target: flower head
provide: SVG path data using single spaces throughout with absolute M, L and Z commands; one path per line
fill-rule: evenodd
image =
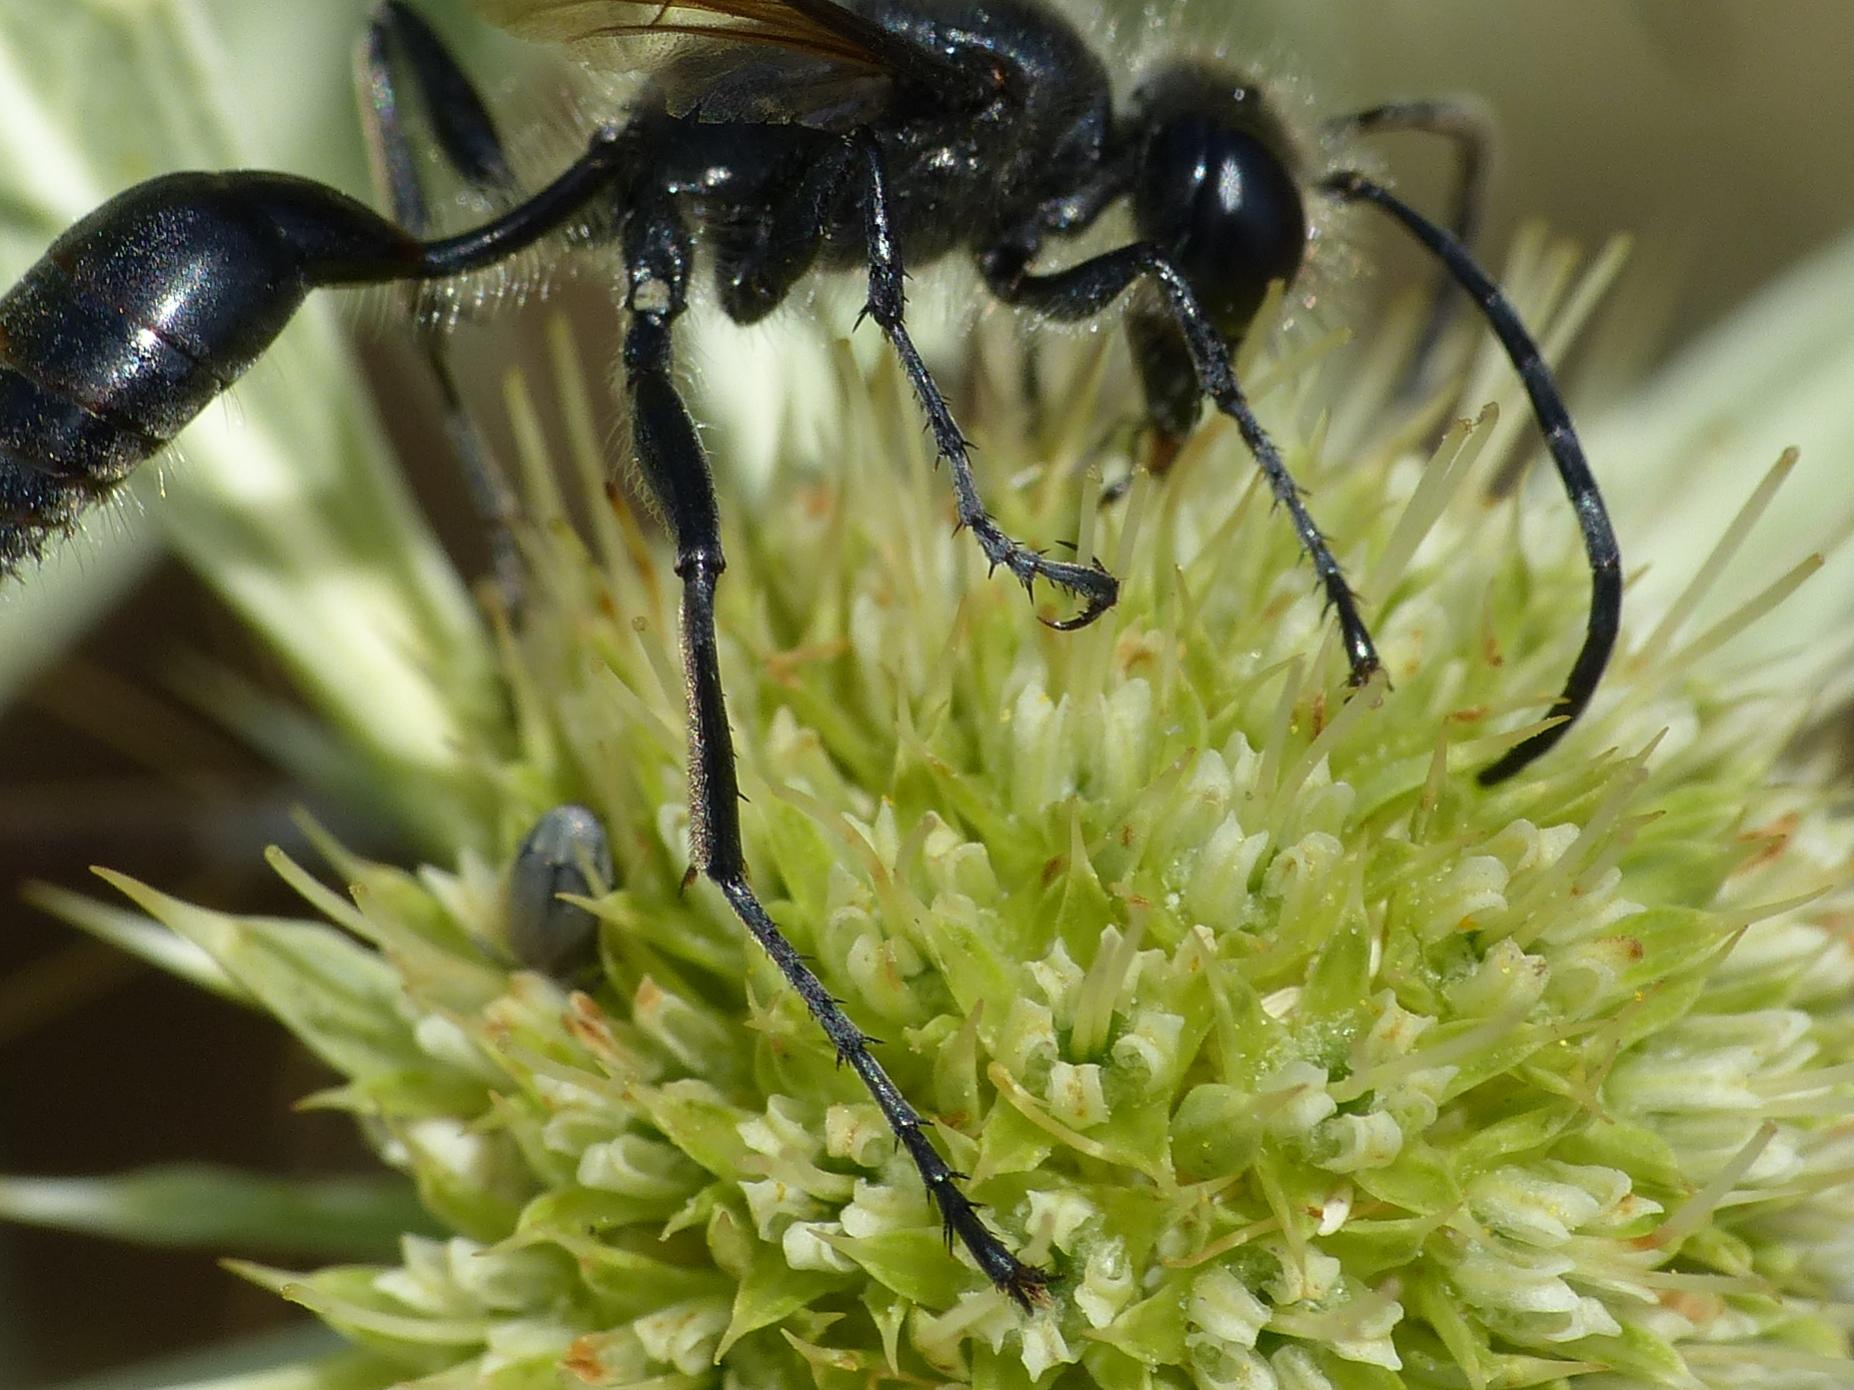
M 1831 1305 L 1851 1293 L 1849 950 L 1840 881 L 1852 830 L 1820 768 L 1778 772 L 1805 707 L 1790 686 L 1720 669 L 1711 654 L 1775 600 L 1769 593 L 1695 634 L 1693 591 L 1641 615 L 1590 720 L 1529 774 L 1487 791 L 1470 776 L 1542 717 L 1580 627 L 1588 579 L 1555 496 L 1489 505 L 1477 487 L 1515 442 L 1486 414 L 1422 450 L 1423 426 L 1333 428 L 1329 419 L 1399 422 L 1398 410 L 1313 352 L 1247 364 L 1250 381 L 1371 611 L 1391 680 L 1352 694 L 1307 573 L 1233 434 L 1207 425 L 1171 474 L 1098 511 L 1083 468 L 1131 407 L 1090 343 L 1059 350 L 1045 419 L 1013 398 L 968 411 L 996 505 L 1019 534 L 1079 534 L 1124 580 L 1119 606 L 1083 633 L 1050 632 L 950 528 L 948 504 L 893 370 L 833 359 L 837 427 L 812 447 L 788 441 L 762 494 L 734 511 L 720 625 L 753 877 L 779 923 L 862 1027 L 1012 1249 L 1054 1273 L 1049 1306 L 1026 1317 L 946 1245 L 918 1178 L 859 1085 L 690 862 L 672 572 L 637 520 L 590 482 L 584 541 L 544 490 L 533 495 L 524 619 L 500 625 L 513 755 L 479 754 L 509 852 L 548 807 L 584 802 L 607 828 L 614 883 L 579 903 L 600 921 L 598 967 L 577 979 L 523 972 L 510 957 L 504 864 L 463 851 L 453 867 L 409 873 L 326 849 L 347 896 L 276 857 L 325 922 L 240 920 L 120 884 L 298 1034 L 344 1078 L 318 1102 L 350 1109 L 451 1235 L 405 1238 L 402 1264 L 292 1274 L 245 1266 L 364 1346 L 372 1384 L 471 1385 L 1510 1386 L 1607 1375 L 1611 1384 L 1795 1384 L 1845 1373 L 1847 1349 Z

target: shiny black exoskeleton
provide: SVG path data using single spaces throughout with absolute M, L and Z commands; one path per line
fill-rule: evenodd
M 1548 370 L 1512 308 L 1463 247 L 1475 208 L 1482 134 L 1467 108 L 1445 102 L 1399 102 L 1331 122 L 1331 137 L 1410 129 L 1446 136 L 1462 149 L 1461 199 L 1445 231 L 1355 169 L 1313 169 L 1257 87 L 1228 70 L 1191 62 L 1161 67 L 1117 110 L 1105 65 L 1073 27 L 1038 0 L 482 0 L 517 30 L 591 46 L 602 63 L 636 36 L 657 56 L 651 87 L 622 123 L 605 126 L 555 183 L 522 199 L 486 108 L 435 36 L 400 0 L 385 0 L 360 52 L 364 108 L 393 223 L 328 189 L 271 174 L 181 175 L 135 188 L 79 224 L 0 306 L 0 568 L 15 564 L 164 442 L 261 352 L 312 287 L 431 280 L 492 264 L 569 224 L 622 250 L 627 325 L 622 359 L 637 460 L 673 531 L 682 590 L 694 858 L 810 1009 L 842 1061 L 859 1075 L 918 1168 L 947 1228 L 996 1286 L 1027 1306 L 1044 1285 L 986 1226 L 862 1035 L 768 916 L 748 882 L 715 633 L 714 594 L 724 566 L 716 501 L 703 450 L 672 373 L 672 337 L 701 248 L 709 252 L 724 312 L 744 323 L 766 315 L 818 263 L 867 271 L 867 313 L 897 352 L 951 475 L 959 523 L 1028 589 L 1038 577 L 1075 596 L 1081 609 L 1056 627 L 1083 626 L 1115 602 L 1116 581 L 1099 567 L 1050 560 L 1003 533 L 983 507 L 965 440 L 905 326 L 904 267 L 955 252 L 971 255 L 997 298 L 1055 320 L 1094 317 L 1139 281 L 1152 288 L 1127 316 L 1154 439 L 1174 444 L 1193 428 L 1205 401 L 1233 420 L 1298 534 L 1338 623 L 1354 684 L 1367 682 L 1380 663 L 1357 604 L 1274 445 L 1245 400 L 1231 357 L 1273 282 L 1294 280 L 1307 250 L 1310 196 L 1377 205 L 1428 248 L 1477 305 L 1521 374 L 1581 527 L 1594 579 L 1589 632 L 1549 724 L 1511 748 L 1481 779 L 1505 778 L 1549 749 L 1588 704 L 1617 635 L 1620 565 L 1603 505 Z M 466 182 L 513 204 L 475 232 L 434 240 L 402 95 L 409 89 L 448 165 Z M 456 442 L 492 514 L 503 514 L 438 338 L 425 338 Z M 1056 270 L 1036 267 L 1116 203 L 1131 206 L 1134 241 Z M 538 888 L 520 900 L 549 944 L 561 919 Z M 523 863 L 553 863 L 528 846 Z
M 336 283 L 356 265 L 378 265 L 392 276 L 418 264 L 419 245 L 366 209 L 310 182 L 277 175 L 177 174 L 135 187 L 69 229 L 0 303 L 0 568 L 37 553 L 42 541 L 161 447 L 264 352 L 315 284 Z
M 278 173 L 174 173 L 130 188 L 70 228 L 0 301 L 0 574 L 39 554 L 49 537 L 69 528 L 83 508 L 102 498 L 138 464 L 156 453 L 263 354 L 314 288 L 445 276 L 491 261 L 557 225 L 583 194 L 549 206 L 543 199 L 507 225 L 447 241 L 423 243 L 363 205 L 313 181 Z M 580 185 L 596 170 L 597 151 L 570 176 Z

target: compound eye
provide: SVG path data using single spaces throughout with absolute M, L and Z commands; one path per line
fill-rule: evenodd
M 1301 266 L 1308 235 L 1305 208 L 1298 185 L 1281 155 L 1256 134 L 1205 114 L 1181 114 L 1156 125 L 1147 141 L 1133 195 L 1135 219 L 1142 238 L 1159 244 L 1180 268 L 1225 338 L 1239 339 L 1252 321 L 1272 280 L 1292 281 Z

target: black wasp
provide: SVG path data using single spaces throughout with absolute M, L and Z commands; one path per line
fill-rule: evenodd
M 743 324 L 767 315 L 815 265 L 864 269 L 868 314 L 896 351 L 950 471 L 960 524 L 1027 588 L 1039 578 L 1076 597 L 1080 627 L 1115 602 L 1116 581 L 1101 568 L 1050 560 L 1003 533 L 984 510 L 962 432 L 904 326 L 904 267 L 956 252 L 971 255 L 996 298 L 1054 320 L 1091 318 L 1142 281 L 1152 292 L 1127 319 L 1155 436 L 1176 441 L 1193 427 L 1205 399 L 1234 421 L 1295 528 L 1337 620 L 1355 685 L 1380 666 L 1352 593 L 1238 381 L 1230 355 L 1274 281 L 1293 281 L 1307 252 L 1310 198 L 1376 205 L 1424 245 L 1477 305 L 1521 375 L 1583 533 L 1594 582 L 1588 634 L 1553 713 L 1559 717 L 1480 774 L 1489 783 L 1517 772 L 1552 746 L 1587 705 L 1616 638 L 1621 587 L 1618 553 L 1597 489 L 1546 365 L 1504 295 L 1464 250 L 1465 212 L 1447 232 L 1353 168 L 1308 169 L 1264 93 L 1235 72 L 1187 59 L 1158 67 L 1118 104 L 1101 57 L 1041 0 L 491 0 L 518 33 L 621 51 L 631 39 L 655 61 L 643 95 L 550 184 L 467 234 L 430 238 L 399 97 L 409 80 L 442 153 L 464 180 L 512 194 L 514 181 L 485 107 L 432 32 L 397 0 L 387 0 L 362 50 L 368 114 L 397 223 L 316 182 L 273 173 L 178 173 L 131 188 L 65 233 L 0 306 L 0 567 L 32 555 L 248 368 L 314 287 L 441 279 L 495 264 L 562 230 L 617 243 L 625 266 L 623 367 L 637 459 L 674 535 L 688 689 L 693 853 L 871 1093 L 919 1170 L 944 1222 L 995 1285 L 1026 1307 L 1041 1295 L 1045 1275 L 1017 1260 L 985 1225 L 859 1032 L 774 925 L 748 884 L 714 626 L 715 590 L 725 564 L 710 470 L 672 375 L 672 339 L 700 245 L 708 248 L 723 310 Z M 1334 122 L 1339 134 L 1423 130 L 1456 139 L 1471 169 L 1480 149 L 1464 110 L 1442 102 L 1384 105 Z M 1124 203 L 1136 230 L 1130 244 L 1049 270 L 1050 249 Z

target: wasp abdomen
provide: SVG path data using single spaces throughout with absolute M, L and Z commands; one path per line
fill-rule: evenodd
M 417 262 L 418 244 L 359 204 L 319 185 L 285 175 L 178 173 L 132 187 L 69 229 L 0 301 L 0 574 L 39 553 L 45 543 L 166 443 L 254 363 L 317 285 L 392 278 Z

